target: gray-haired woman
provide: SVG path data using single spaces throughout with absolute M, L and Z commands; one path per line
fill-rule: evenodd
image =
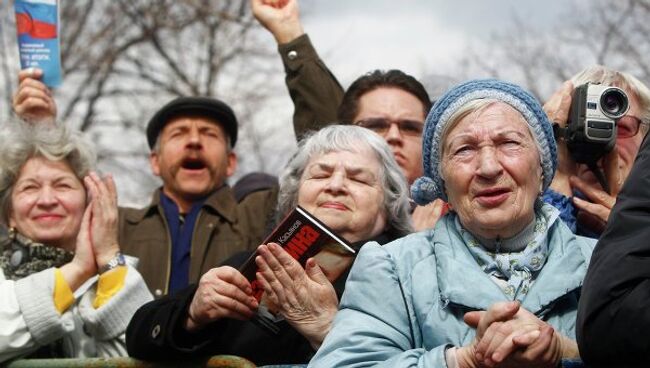
M 425 176 L 417 180 L 412 187 L 413 198 L 421 204 L 440 198 L 449 202 L 451 210 L 430 230 L 413 234 L 386 245 L 368 244 L 363 247 L 350 273 L 341 305 L 331 331 L 309 366 L 318 367 L 471 367 L 486 366 L 557 367 L 561 358 L 575 358 L 578 354 L 575 340 L 575 320 L 580 288 L 595 241 L 577 236 L 558 218 L 559 211 L 541 202 L 541 194 L 551 183 L 557 162 L 555 142 L 550 124 L 539 103 L 528 93 L 516 85 L 496 80 L 477 80 L 458 85 L 441 97 L 427 117 L 423 142 Z
M 124 332 L 129 319 L 138 307 L 152 298 L 137 270 L 125 263 L 117 242 L 117 208 L 115 187 L 111 178 L 101 179 L 92 170 L 95 160 L 94 152 L 86 141 L 62 127 L 45 125 L 27 126 L 17 121 L 3 126 L 0 136 L 0 220 L 5 231 L 0 238 L 0 361 L 22 356 L 41 357 L 105 357 L 126 355 Z
M 176 295 L 147 304 L 136 313 L 127 331 L 128 348 L 132 356 L 150 360 L 178 359 L 218 353 L 244 356 L 259 365 L 287 363 L 306 363 L 324 338 L 338 309 L 338 302 L 346 277 L 329 280 L 314 260 L 308 260 L 305 270 L 277 245 L 269 244 L 258 247 L 260 272 L 258 276 L 271 300 L 278 306 L 285 320 L 276 325 L 280 331 L 276 336 L 249 322 L 257 307 L 249 281 L 233 268 L 224 266 L 213 269 L 204 275 L 198 285 Z M 382 138 L 367 129 L 353 126 L 329 126 L 303 140 L 280 180 L 279 218 L 299 204 L 357 248 L 369 240 L 384 243 L 411 232 L 406 181 L 387 144 Z M 353 258 L 342 266 L 346 276 Z M 154 338 L 151 333 L 158 326 L 168 326 L 159 330 Z M 241 263 L 241 259 L 230 264 L 236 267 Z

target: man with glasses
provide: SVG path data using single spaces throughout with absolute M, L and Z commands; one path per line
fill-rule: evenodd
M 430 98 L 423 86 L 413 77 L 398 70 L 381 71 L 376 70 L 358 78 L 353 82 L 344 94 L 338 109 L 337 117 L 339 122 L 358 125 L 372 130 L 383 137 L 391 147 L 397 162 L 404 172 L 409 184 L 422 175 L 422 133 L 424 125 L 424 120 L 431 106 Z
M 293 119 L 296 136 L 299 140 L 306 133 L 333 123 L 354 124 L 368 128 L 383 136 L 390 146 L 409 184 L 422 175 L 422 131 L 425 118 L 431 106 L 431 101 L 422 84 L 413 77 L 399 70 L 374 70 L 355 80 L 345 92 L 334 76 L 320 58 L 303 29 L 300 21 L 297 0 L 252 0 L 251 5 L 254 16 L 276 39 L 285 69 L 287 86 L 295 107 Z M 420 230 L 432 227 L 444 211 L 445 205 L 442 201 L 435 201 L 427 206 L 414 208 L 412 217 L 415 229 Z
M 545 195 L 545 200 L 553 203 L 556 207 L 565 208 L 563 219 L 579 234 L 596 237 L 601 234 L 606 224 L 618 193 L 629 174 L 644 137 L 648 130 L 650 119 L 650 89 L 636 78 L 626 73 L 617 71 L 601 66 L 592 66 L 581 71 L 563 85 L 549 100 L 544 107 L 551 121 L 565 126 L 568 118 L 573 89 L 586 82 L 618 87 L 624 90 L 628 97 L 630 107 L 626 115 L 617 121 L 617 137 L 615 147 L 611 152 L 600 160 L 598 164 L 605 174 L 610 188 L 610 193 L 605 192 L 591 171 L 586 166 L 573 162 L 563 139 L 558 139 L 558 169 L 550 190 Z

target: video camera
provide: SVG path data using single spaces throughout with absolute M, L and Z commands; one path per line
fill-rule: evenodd
M 587 83 L 574 88 L 567 126 L 563 129 L 555 124 L 556 136 L 561 136 L 565 138 L 568 149 L 573 159 L 578 163 L 586 164 L 596 176 L 605 191 L 610 192 L 604 175 L 597 165 L 598 160 L 613 149 L 616 142 L 616 122 L 629 111 L 629 99 L 625 92 L 617 87 Z

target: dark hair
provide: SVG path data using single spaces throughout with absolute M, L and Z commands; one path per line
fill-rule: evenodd
M 422 103 L 425 117 L 432 106 L 431 101 L 427 92 L 422 84 L 413 77 L 399 70 L 392 69 L 387 71 L 377 70 L 372 71 L 360 77 L 353 82 L 344 94 L 342 101 L 338 109 L 337 116 L 340 122 L 351 124 L 358 113 L 358 102 L 361 96 L 378 88 L 386 87 L 400 89 L 413 95 Z

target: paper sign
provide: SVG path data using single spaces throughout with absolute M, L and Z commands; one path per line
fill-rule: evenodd
M 58 23 L 58 7 L 57 0 L 15 0 L 15 10 L 21 69 L 34 67 L 42 69 L 44 73 L 42 80 L 48 87 L 55 87 L 61 84 L 61 74 Z

